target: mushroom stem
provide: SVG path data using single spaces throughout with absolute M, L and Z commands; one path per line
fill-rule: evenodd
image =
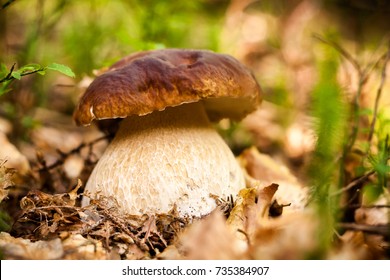
M 236 195 L 245 185 L 243 174 L 240 167 L 231 151 L 224 141 L 210 123 L 202 103 L 198 102 L 170 108 L 144 116 L 130 116 L 123 120 L 115 137 L 104 153 L 94 169 L 86 186 L 86 191 L 92 198 L 101 195 L 115 197 L 122 211 L 131 214 L 147 214 L 166 213 L 175 207 L 180 216 L 201 216 L 210 213 L 216 206 L 215 200 L 210 194 L 225 198 L 231 195 Z M 89 204 L 89 199 L 84 196 L 83 205 Z

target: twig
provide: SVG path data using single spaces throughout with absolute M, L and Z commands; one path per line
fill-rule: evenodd
M 50 205 L 46 206 L 42 206 L 36 207 L 32 209 L 27 210 L 26 213 L 30 212 L 34 212 L 35 210 L 39 210 L 54 209 L 58 208 L 67 209 L 75 209 L 75 206 L 63 205 L 62 206 L 58 205 Z
M 5 81 L 10 81 L 15 79 L 12 75 L 13 71 L 15 67 L 16 63 L 14 63 L 11 68 L 7 76 L 0 80 L 0 83 L 7 82 Z M 41 68 L 33 70 L 28 72 L 20 73 L 20 76 L 25 76 L 37 73 L 46 69 L 45 67 L 41 67 Z
M 359 122 L 359 113 L 360 104 L 359 102 L 363 86 L 366 80 L 368 69 L 362 70 L 362 68 L 356 59 L 347 51 L 342 47 L 335 42 L 328 40 L 324 38 L 318 34 L 314 34 L 313 37 L 318 40 L 330 46 L 343 56 L 347 61 L 349 61 L 358 73 L 359 80 L 358 84 L 358 88 L 353 102 L 353 110 L 352 112 L 353 116 L 353 120 L 351 134 L 349 138 L 348 136 L 349 141 L 345 145 L 343 153 L 344 159 L 352 148 L 354 144 L 358 134 L 359 128 L 358 122 Z
M 65 153 L 59 150 L 56 151 L 60 154 L 60 158 L 50 165 L 48 166 L 45 165 L 45 166 L 39 169 L 40 170 L 50 170 L 62 165 L 67 157 L 68 157 L 73 154 L 78 154 L 83 148 L 88 147 L 90 148 L 97 143 L 103 140 L 106 140 L 112 136 L 110 135 L 105 135 L 103 136 L 98 138 L 87 143 L 82 143 L 78 146 L 70 151 Z
M 2 9 L 5 9 L 6 8 L 11 4 L 17 0 L 9 0 L 2 5 Z
M 330 41 L 324 38 L 318 34 L 313 34 L 313 37 L 318 40 L 332 47 L 342 55 L 345 59 L 349 61 L 358 72 L 360 77 L 363 72 L 359 64 L 356 59 L 353 58 L 346 50 L 336 43 L 332 41 Z
M 380 84 L 378 88 L 374 107 L 373 118 L 371 123 L 370 130 L 368 138 L 368 147 L 370 146 L 374 132 L 375 125 L 376 123 L 377 115 L 379 104 L 379 102 L 382 92 L 386 78 L 386 73 L 387 65 L 390 60 L 390 39 L 387 53 L 385 58 L 383 67 L 381 75 L 381 79 Z
M 0 83 L 2 83 L 6 81 L 11 80 L 14 78 L 11 76 L 16 64 L 17 63 L 14 63 L 11 68 L 9 72 L 4 78 L 0 80 Z
M 251 246 L 251 244 L 249 236 L 245 231 L 241 229 L 237 229 L 237 233 L 238 232 L 244 235 L 246 239 L 249 246 Z
M 372 125 L 376 126 L 375 125 L 376 115 L 378 105 L 385 79 L 386 73 L 386 65 L 389 60 L 390 46 L 387 54 L 383 55 L 373 63 L 370 63 L 365 67 L 363 69 L 356 59 L 347 51 L 342 47 L 335 42 L 328 40 L 324 38 L 318 34 L 314 34 L 313 37 L 322 42 L 332 47 L 338 52 L 348 61 L 349 61 L 358 73 L 358 87 L 354 99 L 353 103 L 352 118 L 352 125 L 351 134 L 348 141 L 345 145 L 343 154 L 344 158 L 351 150 L 354 145 L 358 135 L 359 131 L 359 121 L 360 99 L 364 85 L 370 72 L 375 69 L 380 61 L 385 58 L 385 64 L 384 68 L 382 72 L 382 76 L 381 85 L 378 90 L 376 103 L 375 104 L 375 108 L 374 119 Z M 373 131 L 371 133 L 372 127 L 370 131 L 370 142 L 372 137 Z
M 347 191 L 360 184 L 364 182 L 368 179 L 368 177 L 376 173 L 376 171 L 374 170 L 372 170 L 354 180 L 346 186 L 336 191 L 329 195 L 334 196 L 339 195 L 342 193 Z
M 353 113 L 352 131 L 348 141 L 344 149 L 344 157 L 350 152 L 355 143 L 357 136 L 359 132 L 359 119 L 360 101 L 360 97 L 362 92 L 363 86 L 366 80 L 366 77 L 362 75 L 364 74 L 359 73 L 359 78 L 358 87 L 354 100 L 353 104 L 353 108 L 352 115 Z
M 357 204 L 353 205 L 349 205 L 345 207 L 342 208 L 355 209 L 363 208 L 366 209 L 385 208 L 390 208 L 390 205 L 388 204 L 369 205 L 362 205 Z
M 139 238 L 135 237 L 137 236 L 131 232 L 123 223 L 124 222 L 120 220 L 116 217 L 112 215 L 110 209 L 108 209 L 104 207 L 102 207 L 102 214 L 103 214 L 105 218 L 109 220 L 121 230 L 129 236 L 139 248 L 145 251 L 148 251 L 149 248 L 144 243 L 140 242 Z
M 339 223 L 338 226 L 347 230 L 361 231 L 366 233 L 384 235 L 386 236 L 390 234 L 390 226 L 389 224 L 369 225 L 364 224 L 348 223 Z

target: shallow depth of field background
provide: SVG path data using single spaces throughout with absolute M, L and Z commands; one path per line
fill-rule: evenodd
M 382 252 L 374 252 L 370 257 L 388 256 L 389 193 L 390 121 L 390 54 L 390 3 L 385 1 L 335 0 L 312 1 L 232 0 L 165 1 L 161 0 L 72 1 L 60 0 L 3 0 L 0 12 L 0 80 L 8 75 L 11 68 L 17 69 L 32 62 L 44 66 L 54 62 L 68 66 L 75 74 L 75 79 L 54 71 L 46 71 L 45 75 L 31 74 L 15 80 L 0 91 L 0 127 L 6 137 L 3 141 L 13 144 L 24 158 L 19 161 L 8 159 L 8 163 L 22 172 L 36 168 L 44 161 L 49 166 L 61 159 L 61 153 L 69 152 L 81 143 L 94 140 L 102 135 L 96 128 L 77 128 L 72 120 L 72 112 L 81 93 L 99 71 L 132 52 L 163 48 L 207 49 L 234 56 L 252 70 L 264 92 L 263 103 L 258 110 L 239 123 L 224 120 L 215 125 L 237 156 L 250 147 L 256 147 L 260 153 L 271 156 L 274 161 L 289 170 L 302 185 L 310 189 L 310 203 L 314 204 L 319 224 L 318 242 L 313 245 L 312 255 L 293 255 L 299 257 L 324 257 L 334 239 L 334 228 L 338 227 L 341 234 L 363 220 L 372 226 L 386 224 Z M 77 183 L 77 179 L 86 180 L 94 162 L 104 149 L 105 143 L 98 143 L 95 154 L 86 158 L 74 154 L 62 162 L 64 168 L 59 178 L 33 180 L 35 185 L 22 184 L 2 208 L 2 230 L 7 231 L 17 214 L 18 199 L 29 190 L 35 188 L 51 193 L 69 192 Z M 381 220 L 368 222 L 355 212 L 362 204 L 370 206 L 374 203 L 384 206 L 377 208 Z

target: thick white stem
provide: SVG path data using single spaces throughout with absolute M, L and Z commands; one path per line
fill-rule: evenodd
M 93 171 L 86 186 L 86 191 L 94 196 L 98 195 L 111 196 L 116 198 L 122 211 L 132 214 L 144 214 L 167 213 L 175 206 L 181 216 L 200 216 L 210 213 L 216 206 L 214 199 L 210 197 L 210 193 L 223 198 L 237 194 L 239 190 L 245 186 L 243 174 L 233 154 L 224 141 L 211 125 L 201 103 L 192 103 L 183 105 L 140 117 L 132 116 L 123 120 L 117 134 L 106 150 Z M 87 204 L 89 199 L 83 199 L 83 205 Z

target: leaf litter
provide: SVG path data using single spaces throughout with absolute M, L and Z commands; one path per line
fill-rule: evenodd
M 115 199 L 103 197 L 92 200 L 90 205 L 83 207 L 77 206 L 77 201 L 81 195 L 77 193 L 82 185 L 80 180 L 78 185 L 68 193 L 51 195 L 37 190 L 31 191 L 20 201 L 21 213 L 14 225 L 11 232 L 12 236 L 33 241 L 59 239 L 63 242 L 67 241 L 67 247 L 71 246 L 69 239 L 77 236 L 75 246 L 71 252 L 75 250 L 80 254 L 78 248 L 81 239 L 86 244 L 98 244 L 105 253 L 105 258 L 151 258 L 164 249 L 172 239 L 175 233 L 188 223 L 186 220 L 176 217 L 174 213 L 152 216 L 145 215 L 139 216 L 121 214 L 117 207 Z M 92 256 L 86 257 L 78 254 L 78 258 L 95 258 Z M 63 258 L 69 258 L 64 250 Z
M 241 190 L 237 197 L 222 198 L 213 196 L 218 206 L 214 211 L 205 217 L 194 219 L 179 217 L 174 208 L 168 214 L 144 215 L 126 215 L 119 211 L 115 199 L 110 197 L 100 197 L 92 200 L 90 205 L 81 208 L 80 201 L 84 189 L 80 178 L 75 186 L 61 188 L 71 190 L 65 192 L 30 189 L 19 199 L 20 209 L 9 232 L 0 232 L 0 249 L 5 259 L 301 259 L 308 258 L 317 245 L 316 232 L 319 223 L 312 208 L 308 206 L 309 192 L 285 167 L 277 163 L 271 158 L 262 154 L 254 147 L 244 151 L 238 158 L 246 174 L 247 188 Z M 337 237 L 334 249 L 329 252 L 327 258 L 346 259 L 383 258 L 388 243 L 384 237 L 376 234 L 373 239 L 364 232 L 350 230 Z M 68 154 L 60 153 L 59 158 L 50 168 L 41 158 L 39 165 L 54 181 L 65 176 L 64 169 L 68 158 L 79 155 L 83 147 L 92 147 L 85 145 L 71 150 Z M 1 186 L 2 200 L 8 201 L 17 187 L 12 180 L 15 170 L 2 167 L 0 180 Z M 381 211 L 381 223 L 387 223 L 386 218 Z M 370 217 L 368 211 L 363 217 Z M 90 156 L 91 152 L 87 152 L 86 159 Z M 62 185 L 70 181 L 63 180 Z

